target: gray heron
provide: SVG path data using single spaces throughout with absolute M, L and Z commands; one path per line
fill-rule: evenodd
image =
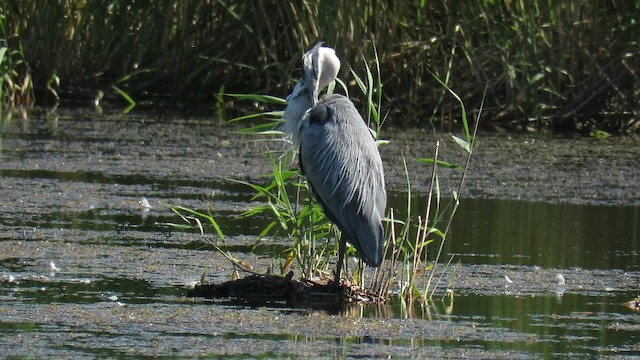
M 299 152 L 300 169 L 306 177 L 314 195 L 322 208 L 327 218 L 337 225 L 341 233 L 334 284 L 338 285 L 347 242 L 354 246 L 362 259 L 369 266 L 378 267 L 383 259 L 383 222 L 386 206 L 386 194 L 382 161 L 371 132 L 351 100 L 340 94 L 329 94 L 318 99 L 319 92 L 336 78 L 341 64 L 334 50 L 320 43 L 303 55 L 302 76 L 291 94 L 287 98 L 287 105 L 283 117 L 285 121 L 283 129 Z

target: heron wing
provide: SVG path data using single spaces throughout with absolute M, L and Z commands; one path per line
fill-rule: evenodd
M 366 263 L 377 267 L 382 261 L 382 250 L 383 235 L 382 222 L 386 206 L 386 196 L 381 158 L 374 141 L 367 127 L 351 101 L 340 95 L 330 95 L 322 98 L 319 104 L 305 114 L 301 130 L 300 155 L 300 162 L 304 172 L 315 194 L 328 217 L 338 226 L 350 243 L 354 245 Z

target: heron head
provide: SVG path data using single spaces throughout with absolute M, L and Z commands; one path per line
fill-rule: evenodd
M 318 101 L 319 92 L 324 88 L 336 79 L 340 66 L 340 61 L 336 54 L 334 49 L 329 47 L 324 47 L 321 41 L 310 50 L 303 55 L 303 77 L 312 95 L 312 99 L 314 106 Z

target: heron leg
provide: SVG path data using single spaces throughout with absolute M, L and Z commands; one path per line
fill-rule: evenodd
M 338 260 L 335 276 L 334 283 L 332 283 L 336 286 L 339 286 L 340 282 L 341 271 L 343 266 L 345 252 L 346 250 L 346 239 L 342 233 L 339 241 Z

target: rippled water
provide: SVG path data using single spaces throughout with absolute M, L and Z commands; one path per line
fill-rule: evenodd
M 223 227 L 234 255 L 265 269 L 271 255 L 287 245 L 287 239 L 267 240 L 255 249 L 256 237 L 264 223 L 233 220 L 250 205 L 251 190 L 228 182 L 223 177 L 257 180 L 268 171 L 264 142 L 235 134 L 230 126 L 205 118 L 150 114 L 122 116 L 60 110 L 56 114 L 36 113 L 28 120 L 11 120 L 0 123 L 0 357 L 194 357 L 281 358 L 426 357 L 517 358 L 599 356 L 640 356 L 640 316 L 621 305 L 640 294 L 640 186 L 640 153 L 636 139 L 569 139 L 540 136 L 506 136 L 481 134 L 460 208 L 445 246 L 446 260 L 451 254 L 460 265 L 444 271 L 455 296 L 442 299 L 443 285 L 432 304 L 408 309 L 396 299 L 386 306 L 354 306 L 336 314 L 307 309 L 240 306 L 226 301 L 210 302 L 185 297 L 184 285 L 198 281 L 209 258 L 208 282 L 229 280 L 232 267 L 221 257 L 213 253 L 199 234 L 162 225 L 179 221 L 167 204 L 212 211 Z M 402 155 L 406 158 L 416 194 L 415 211 L 423 204 L 430 169 L 410 160 L 433 153 L 434 135 L 428 132 L 387 130 L 391 143 L 382 149 L 392 208 L 402 208 L 406 201 Z M 443 140 L 441 159 L 459 162 L 460 156 L 445 134 L 435 136 Z M 441 187 L 445 195 L 452 189 L 459 174 L 443 171 Z M 145 197 L 153 208 L 145 210 L 140 201 Z

